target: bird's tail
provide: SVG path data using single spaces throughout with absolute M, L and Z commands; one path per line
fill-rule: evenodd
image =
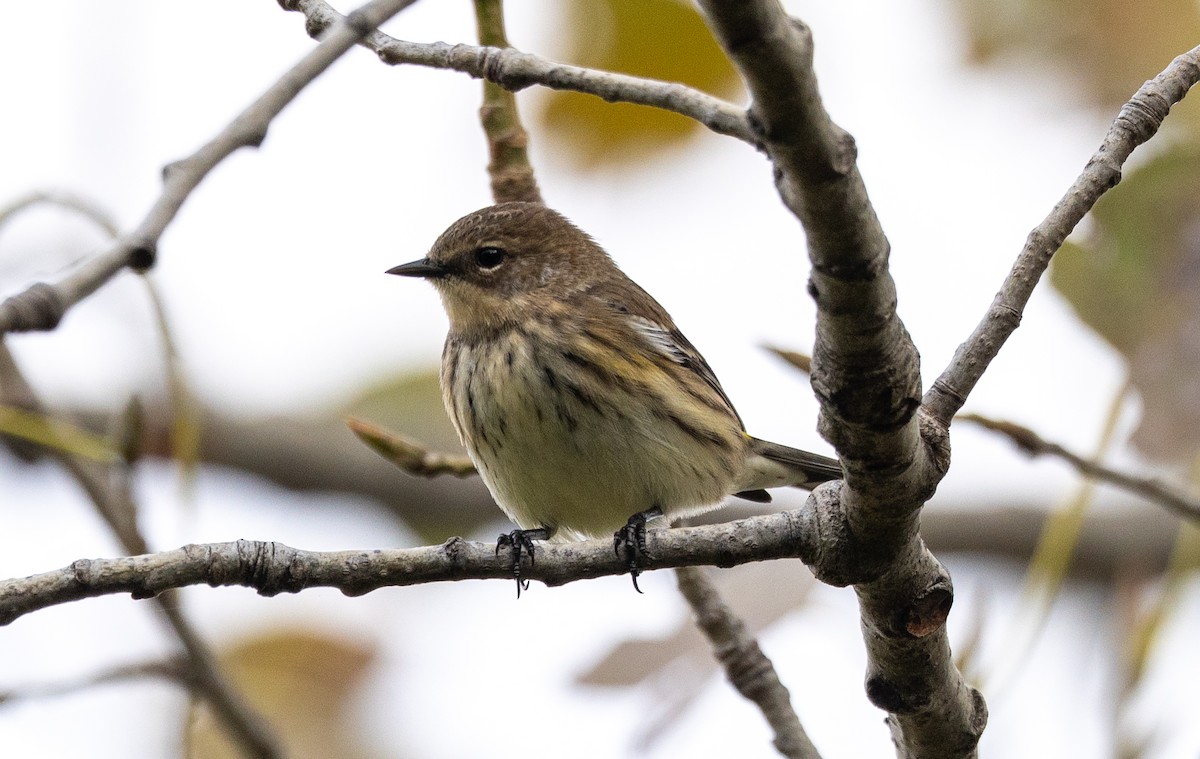
M 840 463 L 835 459 L 751 437 L 751 453 L 736 495 L 756 502 L 770 502 L 770 496 L 764 489 L 786 486 L 810 489 L 823 482 L 843 478 L 843 473 Z

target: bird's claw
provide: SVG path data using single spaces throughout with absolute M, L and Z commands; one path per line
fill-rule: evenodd
M 517 597 L 519 598 L 522 591 L 529 588 L 530 581 L 521 577 L 521 554 L 528 554 L 531 569 L 535 563 L 535 552 L 534 539 L 547 539 L 547 531 L 543 529 L 537 529 L 527 530 L 517 529 L 499 536 L 496 543 L 495 556 L 499 555 L 501 548 L 506 547 L 511 548 L 511 569 L 517 585 Z
M 646 545 L 646 523 L 648 519 L 659 515 L 655 509 L 650 512 L 640 512 L 631 516 L 626 525 L 614 533 L 614 552 L 618 559 L 622 558 L 626 561 L 634 588 L 638 593 L 642 593 L 638 583 L 638 577 L 643 571 L 642 567 L 645 560 L 650 558 Z

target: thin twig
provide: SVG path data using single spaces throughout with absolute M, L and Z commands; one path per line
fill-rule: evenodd
M 468 456 L 447 454 L 431 451 L 424 445 L 410 437 L 386 430 L 378 426 L 356 418 L 348 418 L 345 423 L 357 437 L 373 450 L 398 467 L 413 475 L 431 477 L 449 474 L 459 477 L 466 477 L 477 473 L 475 466 Z
M 32 192 L 17 198 L 0 208 L 0 226 L 7 224 L 16 214 L 41 205 L 49 205 L 73 211 L 86 217 L 102 229 L 111 238 L 117 237 L 120 232 L 114 218 L 104 209 L 89 199 L 69 191 L 61 190 L 44 190 Z
M 716 133 L 736 138 L 758 148 L 760 142 L 742 108 L 684 85 L 564 64 L 510 48 L 504 49 L 457 44 L 412 42 L 397 39 L 376 31 L 361 43 L 377 53 L 382 61 L 390 65 L 408 64 L 459 71 L 475 78 L 486 79 L 514 92 L 533 85 L 594 95 L 609 102 L 623 102 L 655 107 L 691 118 Z M 296 0 L 290 8 L 305 13 L 309 35 L 317 36 L 342 16 L 323 0 Z
M 412 4 L 416 0 L 373 0 L 347 16 L 324 35 L 321 42 L 211 140 L 190 156 L 165 167 L 163 190 L 147 214 L 134 230 L 54 284 L 38 283 L 0 303 L 0 333 L 53 329 L 72 306 L 98 289 L 126 267 L 141 271 L 150 268 L 155 261 L 159 239 L 191 193 L 213 168 L 239 148 L 259 146 L 266 137 L 268 125 L 302 90 L 346 52 L 372 32 L 377 26 Z
M 1122 472 L 1076 454 L 1059 444 L 1045 439 L 1029 428 L 1009 421 L 998 420 L 974 413 L 956 415 L 956 420 L 972 422 L 992 431 L 1003 434 L 1022 450 L 1032 456 L 1048 455 L 1057 457 L 1069 463 L 1084 476 L 1114 485 L 1165 507 L 1174 513 L 1189 520 L 1200 521 L 1200 501 L 1173 487 L 1154 478 Z
M 490 160 L 488 168 L 493 198 L 497 203 L 509 201 L 543 202 L 528 156 L 527 148 L 528 138 L 519 116 L 514 93 L 493 82 L 484 80 L 480 120 L 487 138 Z M 489 47 L 508 48 L 509 44 L 506 36 L 502 0 L 475 0 L 474 4 L 480 45 Z
M 212 707 L 217 720 L 251 756 L 272 759 L 282 756 L 277 740 L 266 723 L 244 700 L 236 688 L 222 673 L 211 651 L 183 614 L 177 592 L 168 590 L 155 598 L 155 603 L 185 650 L 191 671 L 189 683 Z M 86 492 L 96 508 L 129 554 L 146 554 L 149 546 L 137 526 L 137 509 L 133 497 L 128 466 L 119 464 L 115 466 L 101 465 L 56 448 L 48 449 Z M 22 400 L 23 406 L 45 413 L 24 376 L 20 372 L 5 344 L 0 340 L 0 365 L 4 370 L 0 383 L 0 390 Z
M 1173 105 L 1181 100 L 1200 79 L 1200 50 L 1199 46 L 1174 59 L 1164 71 L 1143 85 L 1120 111 L 1101 144 L 1078 177 L 1046 217 L 1030 234 L 1012 268 L 983 318 L 924 397 L 923 407 L 933 420 L 947 427 L 1003 345 L 1019 325 L 1026 305 L 1053 255 L 1083 217 L 1104 193 L 1120 182 L 1123 165 L 1135 148 L 1149 140 L 1158 130 Z
M 160 661 L 155 661 L 115 666 L 75 680 L 53 683 L 44 683 L 15 688 L 0 693 L 0 704 L 8 704 L 26 699 L 51 697 L 76 693 L 86 689 L 115 683 L 148 678 L 158 678 L 188 684 L 191 676 L 187 662 L 181 657 Z
M 796 369 L 806 375 L 811 375 L 812 367 L 812 360 L 809 355 L 796 351 L 782 348 L 774 346 L 766 345 L 765 349 Z
M 780 754 L 791 759 L 820 759 L 820 754 L 807 735 L 791 703 L 788 689 L 782 684 L 774 667 L 740 618 L 727 606 L 703 569 L 696 567 L 676 568 L 677 585 L 692 608 L 699 628 L 712 644 L 714 656 L 723 667 L 730 682 L 740 694 L 758 706 L 774 732 L 773 744 Z

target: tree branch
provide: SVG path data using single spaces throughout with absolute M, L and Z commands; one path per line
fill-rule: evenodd
M 119 239 L 108 249 L 87 262 L 56 283 L 36 283 L 25 291 L 0 302 L 0 334 L 21 331 L 52 330 L 72 306 L 95 291 L 127 266 L 139 271 L 150 268 L 156 259 L 158 240 L 191 193 L 213 168 L 239 148 L 259 146 L 265 140 L 269 123 L 309 84 L 343 54 L 373 31 L 377 26 L 412 4 L 416 0 L 373 0 L 347 16 L 344 22 L 333 27 L 320 43 L 210 141 L 190 156 L 166 166 L 163 171 L 164 184 L 161 194 L 136 229 Z
M 390 65 L 410 64 L 458 71 L 474 78 L 485 79 L 513 92 L 535 85 L 557 90 L 569 90 L 593 95 L 609 102 L 623 102 L 654 107 L 691 118 L 718 134 L 731 136 L 759 148 L 759 141 L 743 111 L 733 104 L 683 85 L 559 63 L 510 48 L 501 49 L 458 44 L 408 42 L 375 31 L 360 43 L 377 53 L 383 62 Z M 295 0 L 288 9 L 304 12 L 308 34 L 316 37 L 342 16 L 323 0 Z
M 693 609 L 698 627 L 712 645 L 715 658 L 723 667 L 730 682 L 740 694 L 759 707 L 775 734 L 773 744 L 780 754 L 791 759 L 820 759 L 820 754 L 807 735 L 790 701 L 790 694 L 779 679 L 776 671 L 742 621 L 725 603 L 702 569 L 695 567 L 676 568 L 678 587 Z
M 448 474 L 464 478 L 478 473 L 470 457 L 432 451 L 417 440 L 356 418 L 348 418 L 346 422 L 351 431 L 369 447 L 399 468 L 415 476 L 432 477 Z
M 123 681 L 153 678 L 164 679 L 178 683 L 189 684 L 193 674 L 182 656 L 166 660 L 142 662 L 135 664 L 117 665 L 76 680 L 53 683 L 42 683 L 0 692 L 0 705 L 6 705 L 20 700 L 50 697 L 75 693 L 90 688 Z
M 452 538 L 441 545 L 407 549 L 324 552 L 303 551 L 275 542 L 245 540 L 189 546 L 153 554 L 109 559 L 81 559 L 64 568 L 37 575 L 0 581 L 0 624 L 7 624 L 27 613 L 53 605 L 110 594 L 129 593 L 136 598 L 149 598 L 166 590 L 199 584 L 252 587 L 265 596 L 297 592 L 312 587 L 333 587 L 352 597 L 385 587 L 474 579 L 512 580 L 512 567 L 507 553 L 497 554 L 494 545 Z M 729 566 L 779 558 L 812 558 L 817 533 L 812 511 L 801 509 L 708 526 L 651 530 L 647 533 L 646 570 L 699 565 Z M 627 574 L 629 564 L 614 555 L 611 539 L 562 544 L 538 544 L 534 565 L 522 567 L 522 576 L 553 587 L 580 580 Z
M 958 414 L 956 419 L 975 423 L 987 429 L 1004 435 L 1022 450 L 1032 456 L 1046 455 L 1058 457 L 1069 463 L 1084 476 L 1114 485 L 1165 507 L 1177 515 L 1193 521 L 1200 521 L 1200 502 L 1154 478 L 1124 473 L 1078 455 L 1058 444 L 1044 439 L 1031 429 L 1012 422 L 997 420 L 976 414 Z
M 924 410 L 943 427 L 947 427 L 1002 346 L 1019 325 L 1027 303 L 1053 255 L 1073 229 L 1103 194 L 1120 182 L 1123 165 L 1135 149 L 1155 135 L 1173 105 L 1181 100 L 1200 79 L 1200 46 L 1174 59 L 1164 71 L 1141 87 L 1121 110 L 1102 142 L 1079 176 L 1042 222 L 1033 230 L 986 314 L 966 341 L 959 347 L 950 363 L 930 388 L 924 399 Z
M 480 120 L 487 138 L 490 160 L 488 168 L 493 198 L 497 203 L 510 201 L 543 202 L 527 153 L 528 136 L 521 122 L 514 93 L 493 82 L 484 80 Z M 489 47 L 508 48 L 501 0 L 475 0 L 474 4 L 480 44 Z
M 836 447 L 847 474 L 844 484 L 817 492 L 818 511 L 840 538 L 810 566 L 822 581 L 856 585 L 868 658 L 867 693 L 873 703 L 886 711 L 900 757 L 973 757 L 987 717 L 982 695 L 967 685 L 953 663 L 944 624 L 954 597 L 948 573 L 925 547 L 918 532 L 918 514 L 949 466 L 949 453 L 944 430 L 919 422 L 921 384 L 918 352 L 896 312 L 896 290 L 888 269 L 889 244 L 870 204 L 857 166 L 854 139 L 833 123 L 823 106 L 812 67 L 812 42 L 810 29 L 786 15 L 778 0 L 700 0 L 718 39 L 740 70 L 754 99 L 749 113 L 773 162 L 778 193 L 805 227 L 812 266 L 809 287 L 818 309 L 811 382 L 821 404 L 820 433 Z
M 222 673 L 214 655 L 184 614 L 178 598 L 172 590 L 155 599 L 157 607 L 187 654 L 188 680 L 195 693 L 203 697 L 212 708 L 217 720 L 250 756 L 271 759 L 282 756 L 278 741 L 263 718 L 247 704 L 238 690 Z M 137 510 L 133 497 L 129 466 L 125 461 L 114 466 L 104 465 L 53 448 L 49 450 L 88 495 L 97 510 L 129 554 L 146 554 L 149 548 L 136 522 Z M 44 413 L 40 403 L 14 361 L 5 344 L 0 339 L 0 396 L 17 398 L 25 407 Z

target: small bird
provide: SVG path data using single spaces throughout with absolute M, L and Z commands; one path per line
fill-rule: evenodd
M 392 268 L 386 273 L 428 279 L 439 292 L 450 323 L 439 372 L 444 402 L 453 426 L 497 504 L 521 528 L 499 537 L 497 550 L 510 545 L 520 594 L 520 556 L 525 551 L 533 562 L 533 541 L 614 536 L 614 549 L 627 559 L 635 587 L 645 549 L 645 522 L 656 517 L 681 518 L 709 511 L 731 494 L 763 503 L 771 499 L 764 489 L 789 485 L 806 488 L 844 476 L 837 460 L 751 437 L 709 365 L 659 303 L 621 271 L 597 243 L 562 215 L 539 203 L 507 202 L 484 208 L 457 220 L 436 240 L 426 258 Z

